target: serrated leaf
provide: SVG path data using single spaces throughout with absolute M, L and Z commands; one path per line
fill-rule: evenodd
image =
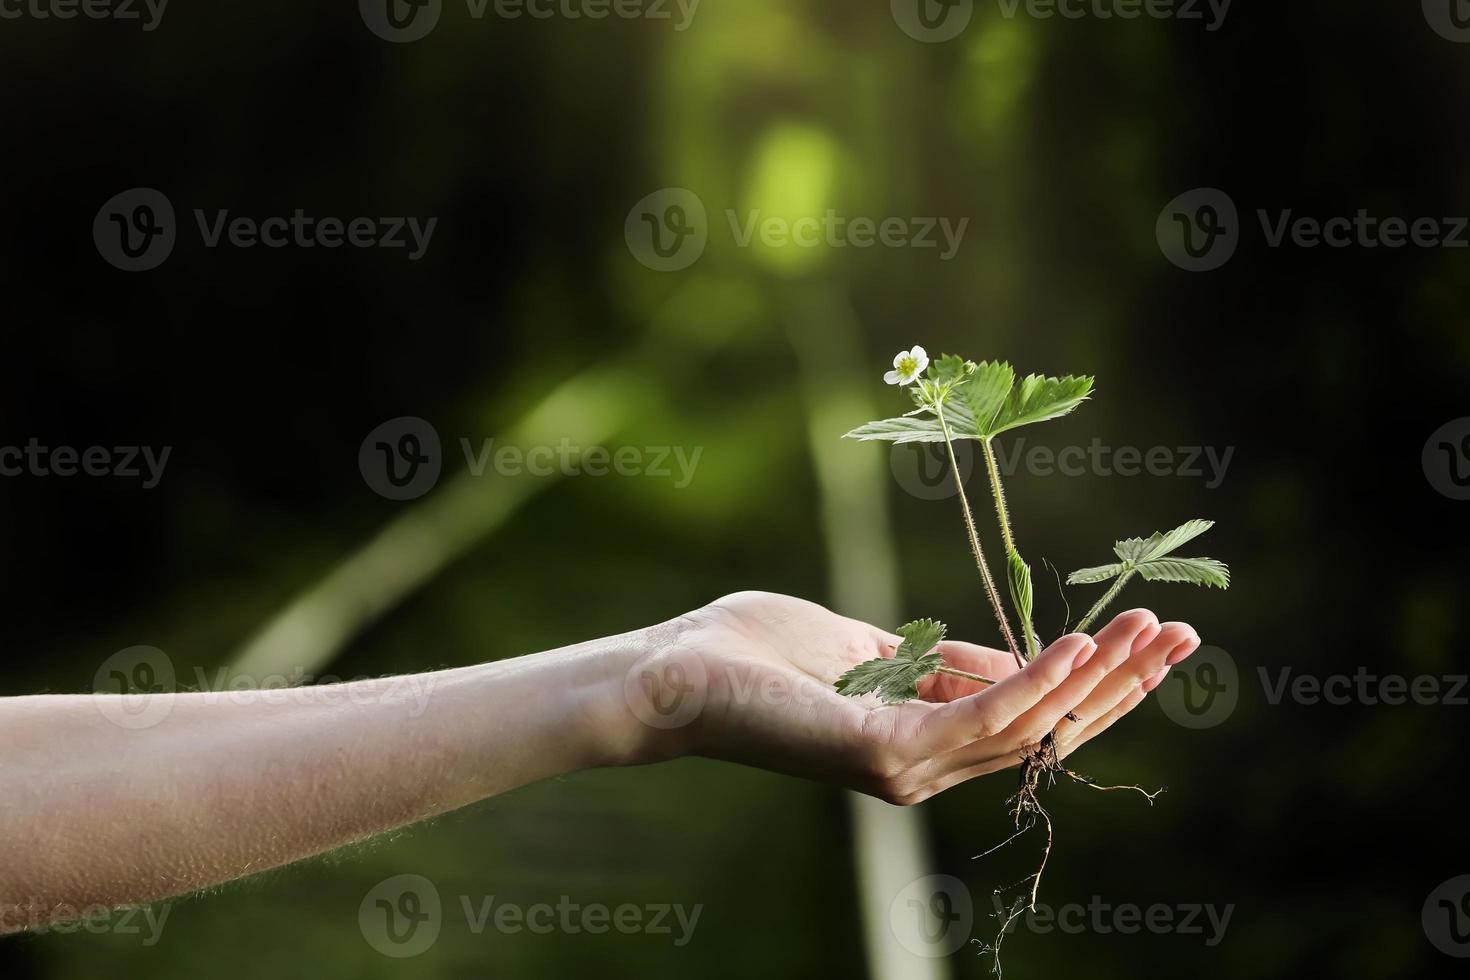
M 1060 378 L 1028 375 L 1010 393 L 1000 411 L 989 428 L 988 435 L 995 435 L 1013 428 L 1060 417 L 1070 413 L 1090 395 L 1094 382 L 1092 377 L 1067 376 Z
M 942 665 L 942 656 L 932 652 L 946 634 L 945 624 L 929 619 L 921 619 L 904 625 L 896 631 L 904 638 L 892 658 L 877 658 L 855 665 L 838 679 L 835 686 L 839 694 L 853 697 L 873 692 L 887 705 L 918 698 L 917 682 L 937 671 Z
M 1143 563 L 1138 566 L 1138 573 L 1147 581 L 1181 582 L 1224 589 L 1228 589 L 1230 582 L 1229 569 L 1225 564 L 1210 558 L 1162 558 Z
M 970 363 L 963 358 L 953 354 L 944 354 L 932 361 L 928 369 L 927 376 L 929 380 L 938 384 L 951 384 L 960 380 L 969 373 Z
M 1008 363 L 985 361 L 978 364 L 970 380 L 956 390 L 955 394 L 968 410 L 973 426 L 971 430 L 975 436 L 993 435 L 995 431 L 992 426 L 1013 387 L 1015 375 L 1013 368 Z
M 1131 538 L 1116 542 L 1114 547 L 1115 555 L 1125 562 L 1137 562 L 1153 549 L 1154 545 L 1162 539 L 1162 535 L 1156 533 L 1148 538 Z
M 867 423 L 845 434 L 843 438 L 850 438 L 861 441 L 887 441 L 895 443 L 932 442 L 944 442 L 943 430 L 937 419 L 905 416 Z
M 1022 628 L 1027 648 L 1028 657 L 1034 657 L 1037 652 L 1033 623 L 1033 592 L 1031 571 L 1015 549 L 1010 549 L 1007 555 L 1007 565 L 1010 591 Z
M 1080 569 L 1069 574 L 1066 581 L 1068 585 L 1093 584 L 1109 580 L 1116 577 L 1124 570 L 1125 566 L 1119 563 L 1109 565 Z
M 1214 522 L 1206 520 L 1192 520 L 1162 535 L 1156 534 L 1150 538 L 1151 545 L 1143 556 L 1143 560 L 1149 560 L 1171 554 L 1184 544 L 1207 531 L 1214 526 Z

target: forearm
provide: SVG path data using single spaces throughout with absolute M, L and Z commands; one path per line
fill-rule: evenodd
M 649 647 L 649 630 L 542 654 L 450 671 L 291 691 L 154 694 L 141 697 L 169 699 L 166 717 L 149 727 L 130 731 L 114 723 L 117 709 L 141 706 L 116 695 L 46 696 L 0 699 L 0 908 L 0 933 L 43 922 L 56 907 L 130 904 L 180 894 L 306 857 L 563 772 L 638 759 L 648 734 L 621 702 L 622 681 L 630 665 Z

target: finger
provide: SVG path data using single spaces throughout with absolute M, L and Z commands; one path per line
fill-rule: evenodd
M 1085 720 L 1081 730 L 1071 729 L 1059 734 L 1058 742 L 1059 754 L 1065 757 L 1082 745 L 1101 734 L 1132 710 L 1163 682 L 1172 666 L 1186 658 L 1198 648 L 1200 639 L 1192 634 L 1169 649 L 1164 657 L 1166 665 L 1128 691 L 1119 702 L 1089 722 Z
M 974 674 L 997 682 L 1019 670 L 1012 654 L 960 641 L 942 641 L 935 650 L 942 655 L 945 666 Z M 920 696 L 929 701 L 946 702 L 981 692 L 990 685 L 950 674 L 936 673 L 919 684 Z
M 1084 634 L 1069 634 L 1056 641 L 1023 669 L 1017 670 L 988 689 L 953 701 L 933 711 L 917 734 L 920 744 L 929 755 L 936 755 L 1002 732 L 1023 713 L 1036 705 L 1069 677 L 1079 661 L 1083 663 L 1094 653 L 1092 640 Z
M 1141 631 L 1133 641 L 1126 661 L 1097 686 L 1076 711 L 1084 725 L 1107 714 L 1145 681 L 1164 668 L 1176 648 L 1191 643 L 1198 644 L 1198 637 L 1189 625 L 1182 623 L 1166 623 Z M 1059 735 L 1076 735 L 1076 730 L 1069 724 Z

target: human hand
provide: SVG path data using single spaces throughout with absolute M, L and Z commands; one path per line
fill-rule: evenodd
M 950 675 L 933 675 L 920 684 L 921 701 L 889 706 L 837 694 L 832 683 L 853 664 L 891 654 L 902 638 L 801 599 L 749 591 L 728 596 L 676 621 L 671 641 L 641 662 L 639 677 L 652 686 L 672 671 L 691 700 L 680 706 L 687 718 L 667 728 L 656 755 L 701 754 L 844 785 L 897 804 L 914 804 L 960 782 L 1018 764 L 1026 751 L 1055 729 L 1059 755 L 1066 756 L 1113 724 L 1162 682 L 1169 668 L 1193 653 L 1200 641 L 1192 628 L 1182 623 L 1160 624 L 1151 612 L 1140 609 L 1122 613 L 1095 635 L 1070 634 L 1056 641 L 1022 670 L 1008 653 L 957 641 L 944 641 L 938 648 L 947 665 L 995 680 L 993 687 Z

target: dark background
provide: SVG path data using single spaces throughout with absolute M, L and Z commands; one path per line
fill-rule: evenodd
M 907 406 L 878 380 L 895 350 L 917 344 L 1049 373 L 1096 373 L 1098 395 L 1073 418 L 1025 433 L 1028 444 L 1235 447 L 1221 486 L 1186 477 L 1012 477 L 1009 489 L 1026 552 L 1067 569 L 1102 562 L 1112 540 L 1205 516 L 1220 522 L 1197 549 L 1232 564 L 1230 593 L 1139 583 L 1123 601 L 1193 625 L 1240 666 L 1239 707 L 1218 727 L 1188 731 L 1149 703 L 1075 758 L 1093 776 L 1169 787 L 1157 806 L 1062 786 L 1051 796 L 1058 834 L 1044 901 L 1236 905 L 1224 943 L 1177 935 L 1020 935 L 1009 942 L 1010 976 L 1443 976 L 1455 963 L 1426 938 L 1420 909 L 1434 888 L 1470 870 L 1460 801 L 1466 706 L 1270 704 L 1256 672 L 1464 674 L 1466 507 L 1435 489 L 1420 459 L 1430 433 L 1468 412 L 1470 253 L 1465 248 L 1269 248 L 1254 212 L 1440 219 L 1469 213 L 1465 112 L 1470 50 L 1433 32 L 1417 4 L 1235 4 L 1218 32 L 1197 21 L 1005 18 L 988 2 L 954 41 L 921 45 L 899 30 L 886 4 L 828 0 L 704 0 L 686 32 L 668 22 L 472 19 L 454 2 L 424 41 L 390 45 L 369 32 L 354 5 L 264 1 L 241 8 L 171 5 L 156 31 L 110 21 L 0 20 L 5 382 L 0 388 L 0 445 L 172 446 L 164 479 L 0 477 L 1 695 L 88 690 L 107 656 L 140 643 L 164 649 L 183 676 L 229 664 L 254 632 L 415 503 L 385 501 L 365 484 L 356 455 L 367 432 L 399 415 L 430 419 L 446 443 L 445 470 L 464 470 L 454 440 L 502 436 L 548 392 L 615 364 L 637 383 L 583 402 L 585 419 L 619 418 L 606 444 L 703 446 L 697 478 L 684 490 L 657 479 L 548 480 L 419 588 L 409 589 L 318 671 L 349 675 L 431 669 L 526 653 L 663 620 L 730 591 L 757 588 L 832 602 L 813 453 L 831 376 L 891 415 Z M 295 976 L 854 975 L 865 968 L 847 811 L 839 791 L 699 759 L 644 770 L 580 774 L 520 791 L 375 844 L 177 902 L 155 947 L 127 935 L 21 937 L 0 942 L 4 976 Z M 658 936 L 474 936 L 454 927 L 416 960 L 382 958 L 358 931 L 357 904 L 376 881 L 406 871 L 431 877 L 442 891 L 537 901 L 704 903 L 695 940 L 680 950 Z M 994 643 L 952 502 L 919 500 L 891 479 L 880 487 L 901 564 L 897 615 L 944 617 L 955 634 Z M 853 215 L 971 218 L 957 257 L 910 249 L 739 250 L 729 238 L 724 209 L 779 211 L 790 198 Z M 192 208 L 246 215 L 438 216 L 428 254 L 412 263 L 401 250 L 203 248 Z M 984 912 L 991 889 L 1025 874 L 1029 853 L 971 861 L 1004 834 L 1009 775 L 963 786 L 917 808 L 940 872 L 963 878 Z M 710 247 L 690 270 L 659 274 L 634 261 L 622 231 L 634 202 L 668 185 L 693 189 L 710 209 Z M 90 230 L 103 201 L 138 185 L 165 192 L 179 214 L 179 245 L 159 269 L 127 274 L 102 261 Z M 1192 187 L 1222 188 L 1241 211 L 1241 247 L 1221 269 L 1191 274 L 1166 260 L 1153 231 L 1164 204 Z M 983 977 L 988 962 L 970 945 L 945 961 L 953 976 Z M 1044 581 L 1041 621 L 1052 632 L 1063 610 Z M 841 454 L 888 459 L 885 448 L 839 444 Z

